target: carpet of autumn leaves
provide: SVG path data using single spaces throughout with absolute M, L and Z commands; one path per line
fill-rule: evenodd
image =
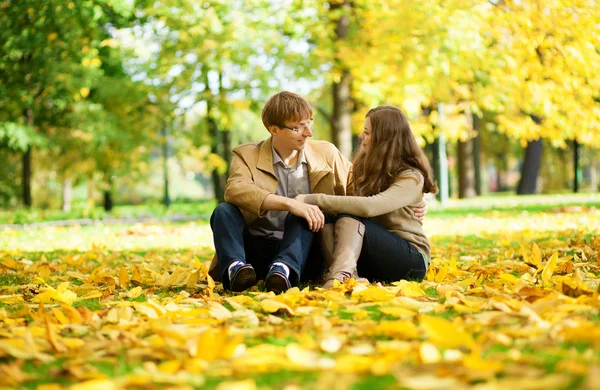
M 402 281 L 388 285 L 362 285 L 349 281 L 328 291 L 307 284 L 277 296 L 263 291 L 260 285 L 243 294 L 226 293 L 207 276 L 208 261 L 213 254 L 207 224 L 134 225 L 111 228 L 52 228 L 0 233 L 0 304 L 0 385 L 8 388 L 79 389 L 154 388 L 208 388 L 231 389 L 283 388 L 530 389 L 600 388 L 600 221 L 600 210 L 584 207 L 514 215 L 492 212 L 449 218 L 427 217 L 426 228 L 432 243 L 432 265 L 423 283 Z

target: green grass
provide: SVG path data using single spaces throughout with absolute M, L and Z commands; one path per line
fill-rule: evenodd
M 210 215 L 216 204 L 214 200 L 210 199 L 203 199 L 193 203 L 174 203 L 168 208 L 161 204 L 125 205 L 116 205 L 111 212 L 106 212 L 102 207 L 89 207 L 84 205 L 74 207 L 72 211 L 66 212 L 54 209 L 42 209 L 38 208 L 28 209 L 23 208 L 0 211 L 0 224 L 28 224 L 38 222 L 79 219 L 88 219 L 101 220 L 109 218 L 164 217 L 178 215 L 187 216 Z
M 370 375 L 362 377 L 350 387 L 353 390 L 362 390 L 385 389 L 393 386 L 398 382 L 392 375 L 378 376 Z
M 443 209 L 437 202 L 430 202 L 428 215 L 443 218 L 452 218 L 457 216 L 474 215 L 488 215 L 497 212 L 513 216 L 525 212 L 532 213 L 545 212 L 561 206 L 583 206 L 600 208 L 600 202 L 597 195 L 592 193 L 518 196 L 508 193 L 487 195 L 471 199 L 451 199 Z M 73 210 L 69 212 L 53 209 L 22 209 L 0 210 L 0 224 L 26 224 L 49 221 L 79 219 L 90 219 L 101 220 L 109 218 L 163 217 L 178 215 L 187 216 L 210 215 L 216 204 L 214 199 L 205 199 L 190 203 L 174 203 L 168 208 L 161 204 L 153 203 L 138 205 L 116 205 L 111 212 L 106 212 L 102 207 L 89 207 L 85 205 L 76 205 Z
M 74 302 L 72 306 L 75 307 L 83 306 L 91 310 L 100 310 L 104 308 L 104 305 L 97 298 L 95 299 L 90 299 L 78 301 Z

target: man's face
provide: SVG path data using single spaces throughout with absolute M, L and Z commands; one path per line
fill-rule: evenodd
M 283 127 L 275 126 L 271 133 L 277 146 L 278 147 L 290 150 L 302 151 L 305 146 L 307 138 L 313 136 L 311 128 L 313 122 L 312 118 L 308 118 L 298 121 L 290 121 L 292 120 L 285 121 Z

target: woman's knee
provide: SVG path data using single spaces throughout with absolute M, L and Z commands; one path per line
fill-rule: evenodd
M 351 218 L 359 221 L 362 222 L 363 218 L 353 215 L 345 213 L 343 213 L 337 215 L 336 221 L 341 219 L 344 218 Z

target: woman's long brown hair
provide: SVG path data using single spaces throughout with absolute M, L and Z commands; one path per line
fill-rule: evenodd
M 391 106 L 379 106 L 368 111 L 365 117 L 370 119 L 372 131 L 370 137 L 370 144 L 367 152 L 360 148 L 353 161 L 353 172 L 350 185 L 353 189 L 354 195 L 363 196 L 371 196 L 386 190 L 396 180 L 402 176 L 402 172 L 409 169 L 418 170 L 424 177 L 423 192 L 437 193 L 437 185 L 433 181 L 430 164 L 425 155 L 418 145 L 406 117 L 398 108 Z

